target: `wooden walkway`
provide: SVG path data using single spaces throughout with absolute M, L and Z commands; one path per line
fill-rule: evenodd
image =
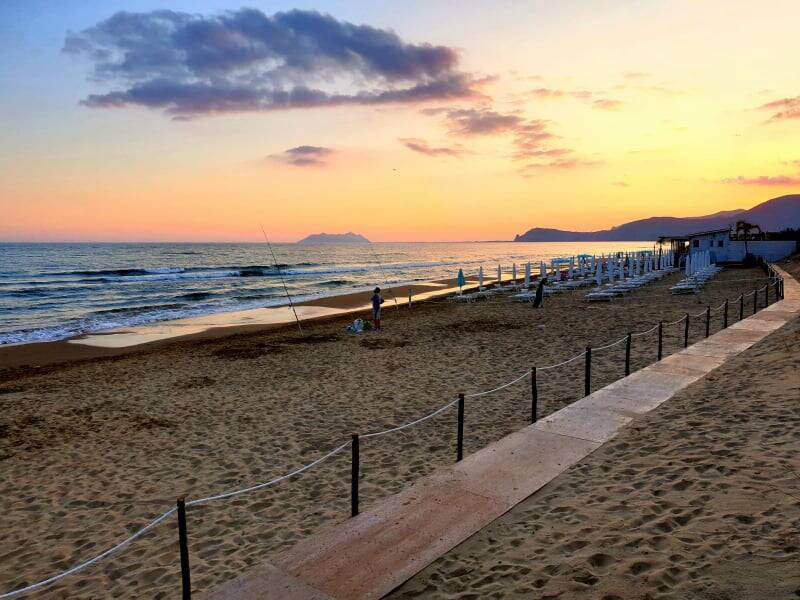
M 362 514 L 297 544 L 274 564 L 265 564 L 199 597 L 205 600 L 331 600 L 379 599 L 594 451 L 634 418 L 652 410 L 732 357 L 742 352 L 800 314 L 800 284 L 778 269 L 785 278 L 785 299 L 770 306 L 716 334 L 604 388 L 531 425 L 504 438 L 465 458 L 462 462 L 421 479 L 398 494 L 382 500 Z

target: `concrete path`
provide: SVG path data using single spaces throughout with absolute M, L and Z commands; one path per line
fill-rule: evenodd
M 800 284 L 778 269 L 785 278 L 785 299 L 680 352 L 620 380 L 527 427 L 493 443 L 455 465 L 425 477 L 398 494 L 382 500 L 362 514 L 297 544 L 274 565 L 266 564 L 199 597 L 205 600 L 312 600 L 379 599 L 601 446 L 634 418 L 652 410 L 735 355 L 739 354 L 800 314 Z

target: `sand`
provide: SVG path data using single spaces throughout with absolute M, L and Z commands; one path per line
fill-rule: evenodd
M 518 506 L 443 557 L 391 594 L 390 598 L 580 598 L 609 600 L 670 598 L 716 600 L 731 599 L 786 599 L 800 597 L 800 323 L 797 319 L 624 429 L 621 434 Z M 794 260 L 787 268 L 800 276 L 800 260 Z
M 665 288 L 679 276 L 649 286 L 618 302 L 587 305 L 581 292 L 549 298 L 543 311 L 498 299 L 474 305 L 454 305 L 438 302 L 384 312 L 384 332 L 353 336 L 342 331 L 351 316 L 308 324 L 303 338 L 287 328 L 156 345 L 136 352 L 62 365 L 5 369 L 0 377 L 0 591 L 8 591 L 56 573 L 103 550 L 171 506 L 179 495 L 195 498 L 267 480 L 310 461 L 358 431 L 364 433 L 405 422 L 438 407 L 459 392 L 483 391 L 513 378 L 533 364 L 549 364 L 633 331 L 649 329 L 660 317 L 668 322 L 753 288 L 761 271 L 732 268 L 722 273 L 697 296 L 671 296 Z M 189 510 L 188 521 L 194 590 L 201 591 L 243 572 L 312 533 L 348 517 L 349 461 L 344 453 L 300 477 L 272 489 Z M 177 530 L 172 518 L 114 556 L 29 598 L 175 598 L 179 593 Z M 368 505 L 454 459 L 455 413 L 449 410 L 424 425 L 362 445 L 362 506 Z M 530 391 L 523 384 L 467 404 L 466 453 L 527 424 Z M 540 377 L 540 409 L 546 415 L 583 395 L 583 367 L 581 362 Z M 594 353 L 594 390 L 622 375 L 624 346 Z M 654 333 L 633 343 L 633 369 L 655 360 Z M 665 354 L 682 344 L 682 328 L 666 328 Z M 587 488 L 584 499 L 571 498 L 577 506 L 597 501 L 599 492 Z M 691 327 L 691 340 L 702 338 L 705 324 L 697 320 Z M 637 472 L 628 470 L 622 478 L 630 486 Z M 721 327 L 717 313 L 711 331 Z

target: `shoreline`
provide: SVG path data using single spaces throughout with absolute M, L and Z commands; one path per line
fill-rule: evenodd
M 99 358 L 112 358 L 147 350 L 177 342 L 194 342 L 270 330 L 290 329 L 295 327 L 295 319 L 289 303 L 274 306 L 222 312 L 84 334 L 63 339 L 0 345 L 0 372 L 11 369 L 44 367 Z M 368 290 L 326 295 L 293 303 L 301 323 L 332 320 L 369 311 Z M 407 305 L 410 291 L 412 304 L 442 297 L 458 291 L 455 277 L 422 282 L 403 283 L 382 289 L 384 297 L 384 312 L 390 311 Z M 463 290 L 469 291 L 477 288 L 477 277 L 467 277 Z M 493 287 L 497 282 L 495 277 L 484 277 L 484 288 Z M 538 281 L 538 275 L 532 275 L 531 281 Z M 511 281 L 510 275 L 505 279 L 505 272 L 503 282 Z

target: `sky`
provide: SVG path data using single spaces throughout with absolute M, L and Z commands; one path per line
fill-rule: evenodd
M 271 2 L 66 0 L 0 0 L 0 241 L 260 241 L 260 223 L 274 241 L 294 241 L 310 233 L 356 231 L 375 241 L 505 240 L 534 226 L 591 231 L 650 216 L 691 216 L 753 206 L 772 197 L 800 192 L 800 36 L 796 35 L 800 6 L 795 0 L 553 1 Z

